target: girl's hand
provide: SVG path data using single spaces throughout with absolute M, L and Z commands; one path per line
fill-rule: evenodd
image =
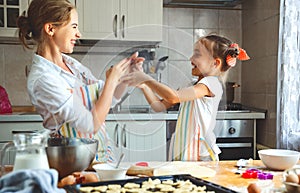
M 132 62 L 131 63 L 129 71 L 129 73 L 133 72 L 134 70 L 143 71 L 142 65 L 145 59 L 146 58 L 140 57 L 138 57 L 138 52 L 136 52 L 130 57 Z
M 154 80 L 153 78 L 141 71 L 135 70 L 134 71 L 126 75 L 121 78 L 122 81 L 130 86 L 134 86 L 138 87 L 141 86 L 142 88 L 142 84 L 146 82 L 146 81 L 153 80 Z

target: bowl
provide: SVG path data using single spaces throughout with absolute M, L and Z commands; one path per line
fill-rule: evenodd
M 293 193 L 300 192 L 300 166 L 297 166 L 299 167 L 289 169 L 284 171 L 283 174 L 283 184 L 285 185 L 287 192 L 288 193 Z M 298 182 L 297 184 L 297 180 L 298 178 Z
M 117 168 L 116 169 L 114 165 L 107 163 L 100 163 L 102 164 L 97 164 L 93 165 L 93 167 L 97 173 L 100 180 L 100 181 L 115 180 L 125 179 L 126 177 L 126 173 L 130 165 L 126 164 L 126 165 L 121 163 L 119 167 Z
M 283 149 L 263 149 L 265 150 L 260 150 L 258 151 L 259 157 L 262 161 L 265 166 L 270 169 L 275 170 L 285 170 L 291 168 L 299 161 L 299 157 L 300 153 L 296 151 Z
M 89 167 L 95 157 L 97 151 L 98 145 L 98 140 L 94 139 L 83 138 L 77 139 L 79 138 L 49 138 L 46 149 L 47 156 L 49 164 L 49 167 L 57 170 L 59 174 L 60 179 L 69 175 L 75 172 L 80 172 L 84 170 Z

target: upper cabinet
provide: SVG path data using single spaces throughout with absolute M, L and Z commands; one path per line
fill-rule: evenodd
M 82 39 L 88 39 L 95 40 L 99 39 L 106 40 L 116 40 L 139 41 L 162 41 L 162 23 L 163 17 L 162 12 L 163 8 L 163 4 L 162 0 L 77 0 L 76 5 L 79 15 L 79 28 L 82 35 Z
M 0 0 L 0 36 L 5 37 L 17 37 L 16 30 L 16 21 L 19 15 L 21 15 L 23 11 L 25 11 L 28 6 L 28 0 Z

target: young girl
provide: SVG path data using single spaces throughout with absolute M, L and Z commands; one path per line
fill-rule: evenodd
M 19 39 L 26 48 L 30 48 L 27 41 L 33 39 L 36 43 L 36 51 L 33 56 L 33 63 L 28 78 L 27 87 L 30 98 L 38 113 L 42 116 L 44 127 L 50 130 L 56 136 L 87 138 L 97 138 L 99 141 L 99 156 L 104 159 L 108 158 L 107 153 L 107 135 L 104 128 L 104 122 L 113 101 L 117 101 L 121 97 L 126 85 L 120 82 L 120 78 L 134 66 L 144 60 L 141 58 L 137 58 L 137 54 L 123 60 L 106 72 L 107 78 L 105 82 L 94 77 L 90 70 L 84 66 L 79 62 L 66 54 L 72 53 L 76 42 L 81 36 L 78 27 L 78 15 L 74 6 L 67 0 L 32 0 L 28 9 L 27 13 L 19 17 L 17 23 L 19 30 Z
M 190 87 L 174 90 L 165 85 L 158 82 L 145 73 L 138 71 L 126 75 L 123 79 L 131 85 L 135 85 L 141 88 L 147 100 L 153 109 L 158 112 L 165 110 L 175 104 L 180 103 L 179 113 L 175 132 L 172 138 L 169 156 L 170 160 L 202 161 L 209 160 L 218 160 L 218 155 L 221 151 L 216 144 L 216 138 L 213 132 L 215 125 L 218 106 L 222 96 L 223 91 L 220 77 L 225 72 L 236 64 L 236 59 L 243 60 L 249 59 L 245 51 L 236 44 L 223 37 L 215 35 L 209 35 L 199 39 L 195 44 L 193 56 L 189 59 L 193 67 L 192 71 L 192 75 L 198 77 L 196 84 Z

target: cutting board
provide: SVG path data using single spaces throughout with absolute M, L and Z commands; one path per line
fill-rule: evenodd
M 154 174 L 155 176 L 162 175 L 168 175 L 185 174 L 189 174 L 195 177 L 200 178 L 214 177 L 216 175 L 216 171 L 210 168 L 203 166 L 199 165 L 199 163 L 195 162 L 188 162 L 188 164 L 185 162 L 181 162 L 177 161 L 179 162 L 167 162 L 163 165 L 154 169 Z
M 148 162 L 149 166 L 148 167 L 136 166 L 131 166 L 127 172 L 127 175 L 140 175 L 153 176 L 170 175 L 185 174 L 189 174 L 195 177 L 202 178 L 212 177 L 216 175 L 216 171 L 208 167 L 202 166 L 199 163 L 195 162 L 179 162 L 174 161 L 176 162 Z

